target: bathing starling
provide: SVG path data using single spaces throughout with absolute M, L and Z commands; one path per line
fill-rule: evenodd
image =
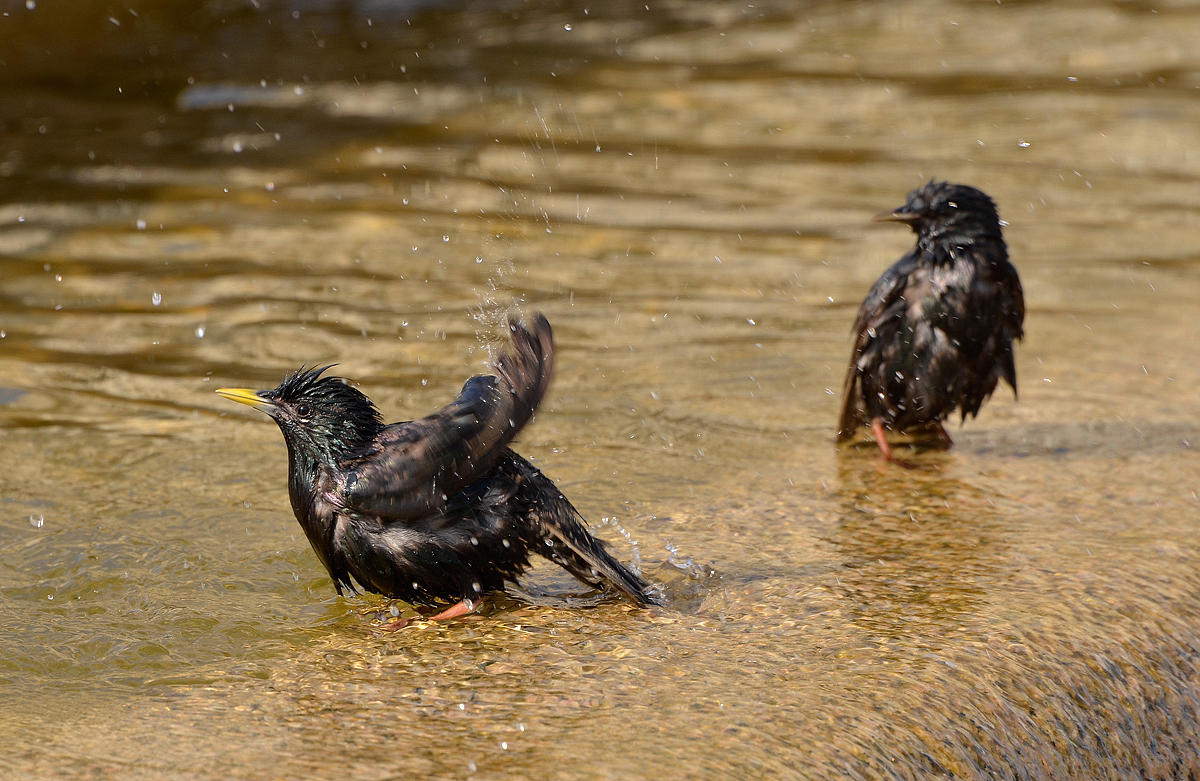
M 893 459 L 885 432 L 930 426 L 948 447 L 953 443 L 941 423 L 958 408 L 962 419 L 976 414 L 1002 378 L 1017 392 L 1012 341 L 1023 338 L 1024 299 L 1017 271 L 1009 261 L 996 206 L 986 194 L 967 185 L 932 182 L 909 193 L 906 204 L 874 219 L 908 223 L 917 235 L 916 246 L 881 275 L 863 302 L 852 330 L 856 339 L 844 385 L 837 441 L 849 440 L 860 425 L 868 423 L 885 458 Z
M 506 580 L 515 583 L 528 566 L 531 552 L 541 554 L 592 587 L 613 586 L 641 605 L 659 603 L 649 584 L 612 557 L 584 526 L 580 514 L 547 477 L 507 446 L 532 416 L 550 383 L 553 365 L 553 339 L 549 322 L 539 314 L 529 327 L 511 318 L 512 349 L 493 361 L 494 376 L 473 376 L 449 406 L 421 420 L 384 425 L 376 407 L 365 395 L 338 378 L 321 376 L 329 367 L 297 370 L 273 390 L 218 389 L 224 398 L 251 405 L 271 416 L 281 428 L 289 452 L 289 491 L 293 512 L 340 594 L 360 588 L 418 605 L 450 606 L 433 618 L 450 618 L 472 611 L 485 593 L 503 591 Z

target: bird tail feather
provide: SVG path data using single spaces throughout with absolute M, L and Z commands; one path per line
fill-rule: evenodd
M 601 587 L 605 582 L 630 597 L 641 606 L 661 605 L 662 601 L 651 585 L 608 553 L 604 542 L 594 538 L 582 522 L 582 517 L 551 481 L 532 465 L 524 462 L 524 477 L 532 483 L 535 489 L 532 493 L 539 498 L 536 516 L 540 522 L 541 540 L 530 541 L 532 548 L 566 569 L 578 579 L 595 587 Z M 554 498 L 546 502 L 546 497 Z

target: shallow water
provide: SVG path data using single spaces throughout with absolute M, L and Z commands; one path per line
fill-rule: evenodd
M 0 587 L 0 773 L 7 777 L 236 778 L 1183 778 L 1200 771 L 1200 488 L 1199 241 L 1200 11 L 1188 4 L 862 2 L 858 3 L 486 4 L 319 3 L 68 5 L 42 1 L 0 19 Z M 336 362 L 394 419 L 423 415 L 448 401 L 497 344 L 503 315 L 513 306 L 547 313 L 559 344 L 555 385 L 518 447 L 557 482 L 621 555 L 666 589 L 668 608 L 573 607 L 570 578 L 543 567 L 530 580 L 538 599 L 452 622 L 380 632 L 385 600 L 338 598 L 287 508 L 285 447 L 274 425 L 211 392 L 226 385 L 269 387 L 302 362 Z M 1019 402 L 1004 389 L 955 435 L 953 451 L 903 451 L 919 468 L 883 466 L 868 442 L 838 450 L 831 441 L 855 308 L 874 278 L 912 243 L 910 233 L 869 222 L 931 176 L 972 183 L 997 199 L 1028 300 L 1027 339 L 1018 351 Z

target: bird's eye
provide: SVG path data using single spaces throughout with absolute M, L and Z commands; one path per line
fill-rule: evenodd
M 296 413 L 299 417 L 306 418 L 310 416 L 312 411 L 312 408 L 310 404 L 302 402 L 295 407 Z

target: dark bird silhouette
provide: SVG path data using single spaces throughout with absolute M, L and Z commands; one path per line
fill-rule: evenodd
M 917 235 L 917 245 L 884 273 L 864 299 L 852 330 L 857 336 L 844 384 L 837 441 L 848 441 L 860 425 L 868 424 L 884 457 L 893 459 L 885 432 L 932 426 L 948 448 L 953 442 L 941 423 L 958 408 L 962 419 L 975 415 L 1002 378 L 1017 392 L 1012 341 L 1023 338 L 1024 298 L 1016 269 L 1010 264 L 995 204 L 985 193 L 966 185 L 932 182 L 909 193 L 906 204 L 874 219 L 908 223 Z
M 487 592 L 498 592 L 528 569 L 530 553 L 540 553 L 592 587 L 613 586 L 642 606 L 659 603 L 648 583 L 613 558 L 583 525 L 581 515 L 546 476 L 507 446 L 530 419 L 550 384 L 554 355 L 551 327 L 539 314 L 528 328 L 514 319 L 509 321 L 513 348 L 493 361 L 494 375 L 469 378 L 456 400 L 440 411 L 420 420 L 385 425 L 376 407 L 365 395 L 338 378 L 321 376 L 329 367 L 296 370 L 272 390 L 224 389 L 216 391 L 227 399 L 251 405 L 271 416 L 281 428 L 289 452 L 289 491 L 293 512 L 340 594 L 360 588 L 419 605 L 453 605 L 433 618 L 450 618 L 472 611 Z

